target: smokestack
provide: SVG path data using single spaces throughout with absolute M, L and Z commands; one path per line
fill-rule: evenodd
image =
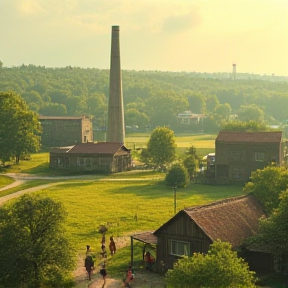
M 122 87 L 122 79 L 120 57 L 120 51 L 119 30 L 119 26 L 112 26 L 111 48 L 110 69 L 110 78 L 109 95 L 108 112 L 107 135 L 106 142 L 113 142 L 124 143 L 125 137 L 124 114 L 123 102 Z

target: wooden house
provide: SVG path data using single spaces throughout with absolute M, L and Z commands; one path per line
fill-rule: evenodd
M 216 156 L 215 161 L 215 176 L 217 184 L 225 184 L 238 182 L 242 182 L 244 183 L 248 181 L 252 172 L 258 169 L 262 169 L 273 162 L 277 165 L 283 165 L 282 131 L 272 132 L 248 132 L 220 131 L 215 141 L 215 152 Z
M 192 256 L 194 252 L 207 253 L 210 245 L 216 240 L 219 240 L 231 243 L 234 250 L 238 249 L 241 245 L 243 240 L 254 235 L 258 229 L 258 219 L 264 215 L 263 208 L 254 196 L 242 196 L 227 199 L 206 205 L 187 208 L 180 211 L 172 218 L 155 231 L 154 234 L 157 238 L 156 252 L 157 266 L 157 271 L 162 271 L 164 262 L 166 268 L 172 270 L 174 262 L 185 255 Z M 253 269 L 273 270 L 273 260 L 270 254 L 260 253 L 254 251 L 259 257 L 253 257 Z
M 131 169 L 131 158 L 130 149 L 127 149 L 122 143 L 108 142 L 100 142 L 96 143 L 84 143 L 66 147 L 54 148 L 50 151 L 50 169 L 60 169 L 69 170 L 75 172 L 83 172 L 88 171 L 106 173 L 111 173 L 127 171 Z
M 41 144 L 45 147 L 58 147 L 78 144 L 88 142 L 93 142 L 93 136 L 92 121 L 90 117 L 84 116 L 73 117 L 55 116 L 39 116 L 39 120 L 42 126 L 43 131 L 41 135 Z

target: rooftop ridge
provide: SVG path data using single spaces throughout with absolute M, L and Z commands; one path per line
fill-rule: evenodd
M 187 211 L 194 211 L 204 209 L 208 209 L 206 208 L 218 206 L 222 204 L 226 204 L 231 202 L 235 202 L 237 201 L 248 197 L 248 195 L 242 195 L 240 196 L 236 196 L 223 199 L 212 203 L 196 206 L 187 207 L 182 210 Z

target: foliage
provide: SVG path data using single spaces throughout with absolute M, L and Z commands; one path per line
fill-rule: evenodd
M 195 113 L 205 113 L 211 117 L 206 119 L 201 127 L 208 131 L 219 132 L 219 126 L 215 125 L 215 119 L 211 118 L 216 107 L 226 103 L 230 105 L 233 114 L 240 113 L 240 119 L 257 119 L 262 118 L 261 112 L 265 111 L 265 119 L 270 119 L 276 124 L 284 123 L 288 116 L 287 110 L 288 100 L 287 86 L 288 82 L 286 77 L 237 73 L 237 82 L 227 78 L 227 73 L 213 73 L 142 71 L 123 70 L 122 76 L 125 113 L 130 109 L 137 109 L 141 115 L 140 119 L 147 121 L 154 127 L 168 125 L 176 132 L 186 128 L 189 132 L 192 128 L 185 125 L 176 125 L 176 116 L 180 113 L 189 109 Z M 105 121 L 109 91 L 109 69 L 87 69 L 76 67 L 51 68 L 32 65 L 22 65 L 18 67 L 3 67 L 0 61 L 0 91 L 13 91 L 24 96 L 30 109 L 43 115 L 61 115 L 74 116 L 83 115 L 92 116 L 97 127 L 105 127 Z M 132 124 L 140 126 L 145 127 L 144 123 Z
M 248 266 L 243 259 L 237 257 L 237 253 L 231 250 L 231 244 L 226 242 L 216 241 L 211 245 L 207 255 L 199 253 L 194 253 L 192 257 L 186 257 L 178 260 L 174 266 L 174 270 L 168 270 L 166 277 L 167 283 L 173 287 L 177 288 L 179 287 L 200 288 L 252 288 L 256 287 L 255 284 L 254 272 L 250 271 Z
M 190 146 L 192 147 L 189 147 L 186 153 L 186 156 L 183 161 L 183 164 L 187 170 L 189 175 L 190 179 L 195 176 L 197 169 L 199 166 L 199 158 L 196 152 L 196 148 L 194 146 Z
M 186 187 L 189 182 L 189 178 L 187 170 L 184 165 L 183 165 L 179 163 L 174 163 L 166 176 L 165 180 L 167 185 L 168 185 L 171 187 L 175 186 L 183 188 L 184 187 Z
M 0 132 L 0 160 L 4 162 L 8 161 L 12 156 L 16 157 L 16 163 L 19 163 L 20 157 L 33 152 L 37 152 L 40 148 L 40 138 L 39 134 L 41 131 L 41 127 L 39 123 L 37 115 L 33 112 L 29 110 L 26 104 L 20 96 L 12 92 L 10 93 L 6 92 L 4 93 L 0 93 L 0 109 L 1 113 Z
M 5 205 L 0 208 L 0 264 L 1 268 L 0 275 L 0 283 L 5 287 L 29 287 L 33 288 L 46 287 L 64 287 L 61 285 L 66 285 L 69 276 L 74 267 L 74 253 L 64 233 L 63 224 L 66 214 L 61 204 L 54 201 L 47 197 L 33 196 L 28 194 L 23 196 L 15 202 L 10 205 Z
M 232 121 L 227 123 L 222 130 L 227 131 L 232 131 L 251 132 L 265 132 L 274 129 L 270 129 L 266 124 L 251 120 L 246 122 L 236 121 Z
M 237 113 L 240 121 L 256 121 L 260 123 L 263 123 L 264 119 L 264 111 L 258 107 L 254 104 L 252 105 L 247 105 L 249 106 L 242 105 L 238 111 Z
M 288 172 L 285 168 L 281 167 L 272 166 L 268 166 L 261 170 L 253 171 L 251 175 L 251 180 L 245 186 L 243 190 L 248 193 L 252 193 L 263 205 L 267 213 L 270 214 L 273 210 L 273 209 L 277 208 L 280 202 L 279 195 L 280 197 L 281 192 L 287 190 L 288 180 Z
M 288 235 L 288 223 L 287 219 L 288 215 L 288 190 L 281 193 L 279 206 L 276 208 L 268 218 L 260 219 L 259 228 L 257 235 L 250 239 L 248 239 L 248 243 L 257 243 L 255 244 L 262 247 L 266 247 L 276 256 L 281 256 L 284 260 L 288 255 L 288 243 L 287 239 Z M 287 262 L 286 264 L 286 270 L 287 268 Z M 285 269 L 285 267 L 281 267 Z
M 214 120 L 215 118 L 216 122 L 221 124 L 222 122 L 227 121 L 229 120 L 229 116 L 230 116 L 232 110 L 230 105 L 227 103 L 223 104 L 219 104 L 215 109 L 214 116 Z
M 166 164 L 170 163 L 171 162 L 175 159 L 175 154 L 176 148 L 174 132 L 167 127 L 156 127 L 158 128 L 154 129 L 147 144 L 147 146 L 148 156 L 153 164 L 158 168 L 158 167 L 162 167 Z

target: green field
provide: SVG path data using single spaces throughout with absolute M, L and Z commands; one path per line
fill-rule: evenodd
M 101 235 L 98 231 L 101 224 L 108 227 L 107 238 L 111 235 L 115 236 L 116 243 L 122 239 L 128 239 L 128 246 L 118 250 L 115 256 L 106 258 L 107 267 L 108 265 L 110 277 L 122 278 L 122 273 L 130 260 L 129 236 L 137 232 L 157 229 L 174 215 L 174 189 L 165 185 L 163 180 L 166 174 L 152 171 L 132 171 L 125 173 L 118 173 L 107 176 L 103 175 L 85 180 L 70 179 L 63 183 L 63 179 L 58 185 L 49 187 L 34 193 L 40 193 L 62 203 L 67 213 L 67 219 L 65 226 L 70 241 L 80 257 L 84 257 L 86 245 L 91 245 L 92 250 L 96 255 L 99 263 L 104 260 L 100 258 L 100 243 Z M 177 189 L 176 212 L 186 207 L 205 204 L 224 198 L 243 194 L 242 186 L 221 186 L 203 185 L 190 183 L 186 188 Z M 19 165 L 14 165 L 6 171 L 39 174 L 58 175 L 48 170 L 49 153 L 41 153 L 31 155 L 31 161 L 21 161 Z M 176 136 L 177 147 L 183 151 L 192 145 L 202 151 L 214 151 L 214 135 L 198 135 L 194 136 Z M 1 196 L 23 189 L 55 181 L 51 180 L 32 180 L 17 188 L 13 188 L 2 192 Z M 142 244 L 136 242 L 135 253 L 135 260 L 141 262 Z M 129 143 L 143 143 L 143 136 L 128 136 Z M 0 188 L 14 181 L 6 177 L 0 176 Z
M 0 189 L 14 182 L 15 181 L 11 178 L 6 176 L 0 175 Z

